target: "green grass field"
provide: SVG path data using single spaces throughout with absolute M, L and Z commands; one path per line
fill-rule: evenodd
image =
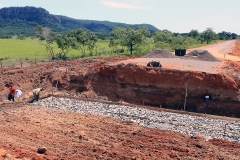
M 37 43 L 33 40 L 29 38 L 24 40 L 12 39 L 0 39 L 0 59 L 3 59 L 2 62 L 3 65 L 12 66 L 18 65 L 20 62 L 20 57 L 25 63 L 29 63 L 34 64 L 35 59 L 37 59 L 37 61 L 47 61 L 49 58 L 44 46 Z M 96 48 L 94 49 L 92 57 L 107 57 L 117 55 L 123 56 L 126 55 L 130 55 L 129 50 L 126 46 L 125 49 L 124 47 L 125 53 L 117 54 L 118 53 L 113 53 L 111 48 L 107 45 L 109 45 L 109 40 L 99 40 L 96 45 Z M 133 52 L 133 56 L 142 56 L 147 54 L 156 49 L 155 45 L 151 39 L 149 39 L 147 44 L 138 46 L 135 46 Z M 76 50 L 71 50 L 67 55 L 70 59 L 75 58 L 73 59 L 80 58 L 82 54 L 80 51 Z M 195 44 L 195 45 L 188 47 L 190 48 L 194 48 L 206 45 L 208 44 Z M 55 54 L 59 52 L 59 50 L 56 44 L 53 45 Z M 88 49 L 86 50 L 86 57 L 90 57 Z M 118 45 L 117 49 L 121 49 L 123 47 L 119 46 Z M 216 41 L 212 41 L 211 44 L 218 42 Z M 163 48 L 169 50 L 171 50 L 168 48 Z
M 22 40 L 12 39 L 0 39 L 0 58 L 7 58 L 5 59 L 14 58 L 48 58 L 46 51 L 44 46 L 37 43 L 31 39 Z M 108 46 L 109 41 L 101 41 L 97 42 L 97 50 L 100 51 L 104 50 L 109 51 L 110 51 L 110 48 Z M 73 56 L 80 56 L 81 54 L 81 52 L 76 50 L 71 50 L 68 54 L 68 56 L 72 57 Z M 58 49 L 56 44 L 53 45 L 54 48 L 54 52 L 57 53 L 59 52 L 59 49 Z M 87 53 L 88 54 L 89 54 L 88 50 Z

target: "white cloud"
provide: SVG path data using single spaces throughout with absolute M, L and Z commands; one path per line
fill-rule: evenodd
M 123 3 L 115 2 L 107 0 L 103 0 L 105 1 L 102 1 L 102 4 L 109 7 L 115 8 L 130 9 L 147 9 L 150 7 L 141 6 L 133 4 L 127 3 L 129 2 Z M 126 0 L 130 2 L 130 1 L 134 3 L 134 2 L 137 3 L 135 2 L 139 2 L 141 1 L 133 0 Z

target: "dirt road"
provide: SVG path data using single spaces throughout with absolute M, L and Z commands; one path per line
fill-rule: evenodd
M 233 48 L 236 41 L 237 40 L 228 40 L 230 41 L 219 42 L 219 43 L 206 46 L 190 49 L 187 50 L 187 54 L 188 53 L 193 50 L 198 49 L 207 50 L 217 58 L 222 59 L 223 61 L 223 59 L 227 60 L 240 61 L 240 57 L 238 57 L 228 54 L 231 53 L 232 53 L 232 48 Z

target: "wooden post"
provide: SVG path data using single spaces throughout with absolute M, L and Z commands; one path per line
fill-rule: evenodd
M 187 92 L 187 83 L 186 85 L 186 89 L 185 96 L 184 106 L 184 110 L 185 112 L 186 104 Z
M 2 60 L 0 60 L 1 66 L 2 69 Z
M 22 59 L 20 57 L 20 64 L 22 68 Z
M 37 64 L 36 61 L 36 57 L 35 60 L 35 64 Z

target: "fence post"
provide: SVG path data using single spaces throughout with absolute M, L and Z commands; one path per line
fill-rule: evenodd
M 1 66 L 2 69 L 2 60 L 0 60 Z
M 22 68 L 22 59 L 20 57 L 20 64 Z
M 186 84 L 185 99 L 184 104 L 184 110 L 185 112 L 186 104 L 186 100 L 188 93 L 187 94 L 187 89 L 188 85 Z

